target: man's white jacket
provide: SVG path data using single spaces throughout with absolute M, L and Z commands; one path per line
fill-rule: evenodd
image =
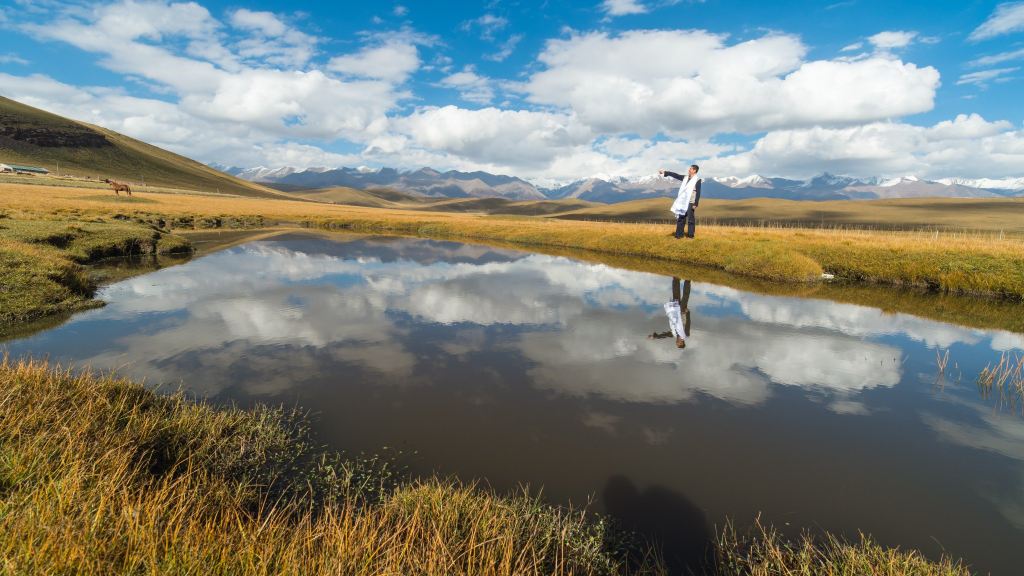
M 675 215 L 680 216 L 686 214 L 689 209 L 690 204 L 693 199 L 694 191 L 701 179 L 700 177 L 686 175 L 683 180 L 679 188 L 677 196 L 670 209 Z

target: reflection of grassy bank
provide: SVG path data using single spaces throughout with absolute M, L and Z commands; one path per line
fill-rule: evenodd
M 621 550 L 631 548 L 599 519 L 547 506 L 528 496 L 502 496 L 440 480 L 411 480 L 391 475 L 377 464 L 343 460 L 317 452 L 308 441 L 302 425 L 271 409 L 216 409 L 175 396 L 159 396 L 133 383 L 113 378 L 53 371 L 44 364 L 0 364 L 0 550 L 6 570 L 21 574 L 193 573 L 200 574 L 588 574 L 660 573 L 655 563 L 627 569 Z M 743 541 L 725 533 L 717 555 L 725 574 L 962 574 L 963 570 L 925 562 L 915 555 L 863 545 L 816 547 L 798 543 L 801 554 L 773 554 L 789 545 L 779 539 Z

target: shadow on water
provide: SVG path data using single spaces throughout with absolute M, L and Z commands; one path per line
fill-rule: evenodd
M 623 528 L 636 534 L 659 549 L 663 556 L 669 575 L 707 574 L 713 562 L 713 534 L 704 512 L 684 495 L 664 486 L 652 485 L 640 491 L 632 481 L 623 475 L 613 475 L 606 481 L 602 494 L 604 508 Z M 634 562 L 639 563 L 640 558 L 633 558 Z

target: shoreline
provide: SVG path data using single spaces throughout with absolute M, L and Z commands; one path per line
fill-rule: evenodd
M 8 331 L 15 324 L 103 304 L 91 300 L 94 287 L 84 266 L 102 257 L 146 253 L 188 253 L 194 248 L 189 238 L 201 238 L 204 233 L 282 233 L 290 223 L 306 229 L 427 238 L 496 245 L 541 253 L 567 253 L 586 260 L 676 275 L 700 271 L 695 277 L 712 277 L 727 285 L 752 286 L 760 292 L 779 294 L 822 293 L 839 295 L 839 299 L 889 310 L 930 313 L 928 305 L 918 300 L 936 298 L 984 309 L 969 324 L 1024 331 L 1024 321 L 1013 322 L 1012 308 L 1024 301 L 1024 241 L 942 233 L 881 232 L 857 230 L 773 229 L 705 225 L 694 240 L 674 240 L 663 225 L 585 222 L 526 216 L 489 216 L 357 207 L 296 201 L 154 193 L 128 201 L 94 189 L 0 185 L 9 203 L 0 214 L 0 278 L 9 285 L 17 285 L 24 294 L 0 294 L 5 314 L 0 317 L 0 332 Z M 834 275 L 834 280 L 822 281 L 822 274 Z

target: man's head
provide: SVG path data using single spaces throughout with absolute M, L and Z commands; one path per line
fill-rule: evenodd
M 699 170 L 699 166 L 695 164 L 694 164 L 690 166 L 688 173 L 691 177 L 695 176 L 698 172 Z

